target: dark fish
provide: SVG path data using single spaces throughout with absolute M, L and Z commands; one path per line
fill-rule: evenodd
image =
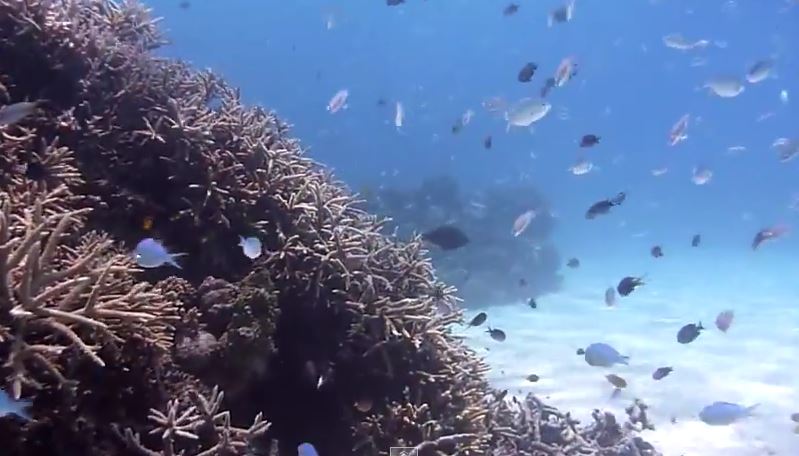
M 580 264 L 580 263 L 579 259 L 575 258 L 571 258 L 567 263 L 567 266 L 574 269 L 579 268 Z
M 595 203 L 590 207 L 586 213 L 586 219 L 593 219 L 600 215 L 607 214 L 613 206 L 617 206 L 622 204 L 626 198 L 626 194 L 623 192 L 621 192 L 612 198 L 607 199 L 599 201 Z
M 790 419 L 794 422 L 799 423 L 799 413 L 793 413 L 792 415 L 791 413 Z
M 496 396 L 495 396 L 497 401 L 503 401 L 506 396 L 508 392 L 507 388 L 506 390 L 503 390 L 496 394 Z
M 182 9 L 189 9 L 191 5 L 192 4 L 188 1 L 181 1 L 178 6 Z
M 616 302 L 616 298 L 615 294 L 616 292 L 614 287 L 610 287 L 606 289 L 605 294 L 605 304 L 610 307 L 614 306 Z
M 540 91 L 540 94 L 541 98 L 545 98 L 548 94 L 551 89 L 555 87 L 556 83 L 556 81 L 554 77 L 549 77 L 545 82 Z
M 526 380 L 534 383 L 540 380 L 540 378 L 538 375 L 534 374 L 531 374 L 526 377 Z
M 489 327 L 487 331 L 486 331 L 490 336 L 493 339 L 497 341 L 501 342 L 505 341 L 506 337 L 506 334 L 501 330 L 497 329 L 493 329 Z
M 538 68 L 536 64 L 532 62 L 528 62 L 522 67 L 517 76 L 518 81 L 523 83 L 530 82 L 535 72 Z
M 451 133 L 455 134 L 459 133 L 463 127 L 463 125 L 461 119 L 458 119 L 453 125 L 451 128 Z
M 726 333 L 729 329 L 734 319 L 734 312 L 731 310 L 726 310 L 719 313 L 715 321 L 717 328 L 721 331 Z
M 600 137 L 596 135 L 592 134 L 585 134 L 581 139 L 580 143 L 580 147 L 586 148 L 587 147 L 591 147 L 599 143 L 600 141 Z
M 579 348 L 576 352 L 577 355 L 579 356 L 583 356 L 585 353 L 585 349 L 581 348 Z
M 518 11 L 519 7 L 519 5 L 514 3 L 509 3 L 503 10 L 503 15 L 506 16 L 510 16 L 514 14 Z
M 387 103 L 387 101 L 383 98 L 379 98 L 377 101 L 377 105 L 381 107 L 385 106 Z
M 444 250 L 453 250 L 465 246 L 470 242 L 468 238 L 459 228 L 449 225 L 445 225 L 422 234 L 422 239 L 434 244 Z
M 537 309 L 537 303 L 535 299 L 535 298 L 530 297 L 528 301 L 528 306 L 533 309 Z
M 484 323 L 487 319 L 487 314 L 484 312 L 480 312 L 469 322 L 468 326 L 479 326 Z
M 491 149 L 493 140 L 491 135 L 489 135 L 484 138 L 483 145 L 485 149 Z
M 652 247 L 650 252 L 653 257 L 655 258 L 659 258 L 663 256 L 662 248 L 659 246 L 655 246 L 653 247 Z
M 389 6 L 394 6 L 402 4 L 406 1 L 404 0 L 386 0 L 386 4 Z
M 687 344 L 695 340 L 699 336 L 701 331 L 705 329 L 701 323 L 695 324 L 688 324 L 682 327 L 678 332 L 677 337 L 677 341 L 682 344 Z
M 523 278 L 520 278 L 519 281 L 519 286 L 522 287 L 526 287 L 528 284 L 527 280 Z
M 653 372 L 652 377 L 655 380 L 660 380 L 664 378 L 670 374 L 673 370 L 673 368 L 671 367 L 660 367 Z
M 692 238 L 692 239 L 691 243 L 692 247 L 697 247 L 700 245 L 701 241 L 701 235 L 699 234 L 695 234 Z
M 619 389 L 627 388 L 627 384 L 626 380 L 619 376 L 615 374 L 608 374 L 607 376 L 606 374 L 606 379 L 615 387 Z
M 788 232 L 788 228 L 784 226 L 775 226 L 773 227 L 765 228 L 759 231 L 755 236 L 752 242 L 751 246 L 754 251 L 764 242 L 768 240 L 776 239 L 782 236 Z
M 637 287 L 644 285 L 643 277 L 637 277 L 627 276 L 622 279 L 617 286 L 617 292 L 622 296 L 627 296 L 633 292 Z

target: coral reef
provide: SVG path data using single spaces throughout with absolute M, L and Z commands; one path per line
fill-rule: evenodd
M 17 123 L 0 127 L 0 377 L 13 396 L 32 400 L 31 421 L 0 417 L 0 435 L 4 455 L 166 455 L 295 454 L 298 442 L 313 442 L 321 455 L 386 455 L 390 446 L 416 446 L 421 454 L 498 455 L 506 445 L 529 442 L 529 420 L 496 399 L 484 376 L 487 366 L 449 331 L 462 318 L 453 289 L 437 278 L 419 237 L 402 243 L 382 234 L 384 222 L 366 213 L 346 188 L 303 154 L 300 146 L 274 114 L 241 105 L 238 92 L 209 72 L 198 72 L 179 62 L 157 58 L 150 52 L 164 42 L 146 9 L 133 2 L 119 4 L 104 0 L 0 0 L 0 104 L 37 100 L 37 112 Z M 140 269 L 131 261 L 130 250 L 143 237 L 158 238 L 174 252 L 185 252 L 181 269 Z M 235 248 L 240 235 L 258 235 L 266 250 L 253 262 Z M 628 455 L 600 442 L 586 437 L 586 445 L 602 455 Z M 619 431 L 611 443 L 615 448 L 632 437 Z

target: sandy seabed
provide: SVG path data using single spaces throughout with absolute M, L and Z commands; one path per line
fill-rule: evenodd
M 592 409 L 603 408 L 624 416 L 624 408 L 638 397 L 650 406 L 649 415 L 657 430 L 644 432 L 643 436 L 667 456 L 724 456 L 799 455 L 799 436 L 789 415 L 799 411 L 799 297 L 794 290 L 781 290 L 772 273 L 753 278 L 747 265 L 738 263 L 739 270 L 725 273 L 729 280 L 718 281 L 714 287 L 694 276 L 680 288 L 664 285 L 689 275 L 676 271 L 640 289 L 630 297 L 617 299 L 617 307 L 605 307 L 603 294 L 610 282 L 596 278 L 607 274 L 599 271 L 575 271 L 564 292 L 540 298 L 534 311 L 523 302 L 470 310 L 467 319 L 481 309 L 490 315 L 484 327 L 461 330 L 470 345 L 484 355 L 492 370 L 489 376 L 495 386 L 517 396 L 533 392 L 588 423 Z M 717 400 L 749 405 L 759 403 L 756 415 L 730 426 L 709 426 L 697 419 L 700 409 Z M 630 365 L 607 369 L 588 366 L 576 350 L 594 342 L 607 342 L 630 357 Z M 677 344 L 676 333 L 684 324 L 702 321 L 707 328 L 693 344 Z M 735 310 L 735 320 L 726 335 L 713 325 L 717 313 L 728 308 Z M 613 388 L 604 377 L 612 372 L 625 378 L 630 386 L 612 399 Z M 672 366 L 675 372 L 661 381 L 654 381 L 650 374 L 660 366 Z M 502 329 L 507 335 L 506 342 L 495 342 L 486 333 L 486 326 Z M 530 374 L 540 375 L 538 383 L 530 383 L 524 378 Z

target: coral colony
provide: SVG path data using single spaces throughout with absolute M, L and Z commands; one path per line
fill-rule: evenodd
M 453 288 L 437 280 L 419 239 L 400 244 L 381 233 L 382 222 L 357 208 L 354 196 L 317 164 L 302 156 L 300 144 L 288 135 L 287 126 L 263 109 L 244 107 L 237 92 L 214 75 L 149 54 L 164 42 L 148 12 L 136 3 L 116 4 L 108 1 L 0 0 L 0 105 L 42 100 L 27 116 L 0 128 L 0 373 L 8 399 L 26 405 L 26 420 L 11 412 L 0 417 L 0 439 L 3 456 L 82 455 L 293 455 L 306 442 L 321 456 L 388 454 L 390 447 L 413 447 L 419 455 L 555 455 L 559 454 L 656 455 L 634 432 L 647 424 L 644 405 L 630 410 L 631 424 L 619 425 L 612 415 L 596 412 L 594 423 L 584 426 L 531 396 L 521 401 L 499 398 L 485 380 L 486 364 L 449 332 L 463 317 L 459 311 L 441 317 L 434 311 L 441 302 L 457 307 Z M 139 241 L 154 238 L 181 254 L 180 268 L 142 268 L 131 254 Z M 254 262 L 237 247 L 242 232 L 263 242 L 263 254 Z

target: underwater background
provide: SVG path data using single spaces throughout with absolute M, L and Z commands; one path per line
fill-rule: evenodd
M 494 385 L 515 394 L 533 391 L 584 418 L 597 406 L 621 410 L 635 398 L 646 400 L 658 429 L 646 437 L 667 455 L 750 455 L 799 453 L 799 438 L 788 416 L 799 409 L 799 381 L 795 373 L 799 350 L 799 237 L 788 235 L 755 251 L 749 246 L 758 230 L 780 224 L 795 226 L 799 215 L 799 172 L 797 161 L 780 161 L 772 143 L 780 137 L 797 138 L 799 73 L 799 7 L 793 2 L 653 0 L 612 2 L 577 0 L 570 22 L 547 25 L 548 14 L 561 4 L 556 1 L 519 1 L 516 14 L 503 15 L 507 1 L 408 1 L 393 7 L 379 1 L 212 2 L 151 0 L 156 15 L 163 16 L 173 42 L 164 52 L 219 72 L 239 86 L 246 101 L 265 105 L 290 122 L 311 157 L 333 168 L 337 176 L 368 199 L 382 190 L 407 191 L 444 180 L 458 191 L 466 206 L 486 190 L 505 194 L 493 204 L 517 202 L 520 189 L 545 202 L 550 220 L 545 239 L 555 258 L 532 272 L 508 259 L 494 261 L 497 275 L 470 283 L 450 271 L 488 260 L 488 248 L 475 240 L 456 253 L 432 251 L 435 266 L 460 288 L 465 307 L 487 313 L 490 326 L 506 331 L 507 341 L 495 343 L 481 327 L 462 331 L 470 344 L 487 356 Z M 580 68 L 570 81 L 548 94 L 552 112 L 530 127 L 506 131 L 506 120 L 481 106 L 491 96 L 511 101 L 534 96 L 566 56 L 574 56 Z M 592 342 L 608 342 L 631 357 L 630 365 L 611 370 L 630 382 L 622 393 L 611 398 L 612 386 L 573 351 Z M 730 426 L 707 426 L 696 417 L 702 407 L 717 400 L 760 405 L 756 416 Z M 517 204 L 513 209 L 491 213 L 480 220 L 481 228 L 508 238 L 499 255 L 521 255 L 532 245 L 510 236 L 511 223 L 525 209 Z M 426 217 L 406 209 L 432 203 L 429 198 L 390 206 L 375 204 L 376 211 L 420 232 L 434 228 Z M 603 303 L 604 290 L 625 276 L 645 276 L 646 284 L 611 308 Z M 717 76 L 735 76 L 745 84 L 742 94 L 728 98 L 716 96 L 702 85 Z M 605 217 L 587 221 L 583 214 L 592 203 L 624 191 L 628 201 Z M 674 340 L 680 326 L 701 321 L 708 330 L 690 346 Z M 686 51 L 665 46 L 663 37 L 677 33 L 710 44 Z M 685 113 L 691 116 L 686 139 L 673 147 L 667 144 L 670 127 Z M 753 84 L 743 80 L 748 68 L 766 58 L 775 65 L 766 79 Z M 348 89 L 347 108 L 332 115 L 324 107 L 339 89 Z M 734 310 L 735 322 L 726 334 L 712 324 L 722 310 Z M 520 83 L 515 75 L 527 61 L 538 66 L 531 82 Z M 712 180 L 701 186 L 691 181 L 695 166 L 712 170 Z M 657 366 L 674 366 L 674 374 L 658 383 L 649 377 Z M 586 175 L 573 175 L 568 168 L 584 157 L 594 166 Z M 578 147 L 583 134 L 600 135 L 601 143 L 589 149 Z M 469 109 L 474 119 L 455 134 L 450 128 Z M 394 126 L 396 101 L 406 112 L 401 129 Z M 663 257 L 653 259 L 649 248 L 662 245 Z M 579 258 L 579 268 L 567 268 L 566 259 Z M 536 385 L 524 379 L 533 372 L 542 378 Z M 701 234 L 701 246 L 691 247 L 692 235 Z M 529 309 L 527 298 L 537 297 L 538 309 Z M 532 284 L 517 291 L 522 276 Z

